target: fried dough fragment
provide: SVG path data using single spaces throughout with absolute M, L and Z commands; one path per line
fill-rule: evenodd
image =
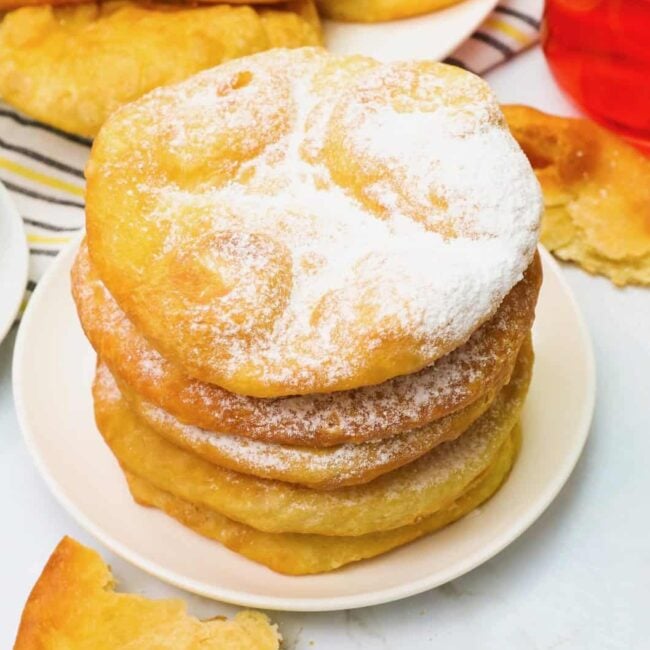
M 270 650 L 278 650 L 281 637 L 276 628 L 263 613 L 242 610 L 231 620 L 220 618 L 202 621 L 187 613 L 185 604 L 180 600 L 151 600 L 139 595 L 114 592 L 115 582 L 109 568 L 95 551 L 68 537 L 64 537 L 54 550 L 29 597 L 22 615 L 14 650 L 50 650 L 68 648 L 72 650 L 114 650 L 127 647 L 131 650 Z
M 526 106 L 503 106 L 503 111 L 512 132 L 529 159 L 543 190 L 545 207 L 541 233 L 541 242 L 560 259 L 577 263 L 589 272 L 606 276 L 619 286 L 630 284 L 650 285 L 650 160 L 626 142 L 586 119 L 575 119 L 553 116 Z

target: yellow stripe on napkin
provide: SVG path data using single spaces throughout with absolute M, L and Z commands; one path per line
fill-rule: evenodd
M 0 156 L 0 169 L 4 169 L 17 175 L 32 181 L 42 184 L 51 188 L 57 189 L 82 198 L 84 197 L 84 190 L 83 188 L 68 182 L 49 176 L 45 174 L 29 168 L 6 158 Z

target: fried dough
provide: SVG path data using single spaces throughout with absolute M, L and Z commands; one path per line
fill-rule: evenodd
M 616 136 L 588 120 L 565 118 L 546 114 L 526 106 L 504 106 L 503 110 L 511 130 L 531 162 L 543 189 L 545 209 L 541 233 L 541 242 L 560 259 L 575 262 L 591 273 L 605 275 L 618 285 L 635 284 L 650 285 L 650 159 Z
M 118 650 L 198 650 L 278 650 L 281 637 L 277 629 L 262 612 L 240 611 L 231 621 L 221 617 L 202 622 L 187 613 L 185 603 L 180 600 L 152 600 L 136 594 L 115 593 L 115 582 L 109 568 L 97 553 L 68 537 L 64 537 L 53 552 L 29 597 L 22 615 L 14 650 Z
M 319 447 L 376 440 L 417 429 L 468 406 L 501 385 L 512 369 L 519 349 L 531 327 L 542 275 L 540 260 L 537 256 L 523 278 L 505 298 L 494 317 L 473 334 L 466 344 L 417 374 L 399 377 L 377 386 L 331 394 L 309 395 L 277 399 L 261 399 L 233 394 L 217 386 L 191 379 L 177 366 L 160 355 L 137 330 L 117 305 L 90 264 L 86 246 L 82 244 L 72 271 L 72 289 L 82 326 L 93 347 L 120 383 L 154 406 L 159 407 L 185 424 L 273 443 Z
M 96 140 L 87 169 L 87 238 L 91 261 L 118 305 L 153 346 L 190 376 L 240 394 L 263 398 L 354 389 L 418 371 L 465 343 L 475 330 L 492 317 L 534 258 L 541 207 L 539 188 L 528 162 L 507 129 L 494 95 L 480 78 L 452 66 L 424 61 L 385 64 L 359 57 L 337 57 L 315 47 L 292 50 L 277 49 L 224 64 L 177 85 L 160 88 L 112 114 Z
M 184 500 L 213 509 L 227 517 L 266 532 L 293 532 L 340 536 L 355 536 L 408 525 L 443 508 L 456 499 L 494 460 L 498 451 L 519 418 L 530 380 L 533 357 L 531 348 L 519 357 L 524 367 L 498 394 L 488 411 L 461 436 L 452 442 L 441 444 L 419 459 L 363 485 L 346 487 L 328 491 L 317 491 L 297 485 L 252 477 L 221 468 L 169 443 L 136 417 L 129 409 L 110 376 L 98 372 L 94 386 L 95 415 L 99 431 L 119 462 L 127 471 Z
M 133 412 L 157 433 L 170 442 L 218 466 L 252 476 L 299 484 L 316 489 L 328 489 L 366 483 L 381 475 L 414 461 L 438 445 L 455 439 L 489 408 L 497 390 L 490 391 L 464 409 L 416 430 L 374 442 L 341 445 L 321 449 L 252 441 L 240 436 L 228 435 L 184 425 L 164 411 L 139 399 L 133 392 L 118 384 L 121 392 Z M 502 378 L 506 384 L 509 376 Z
M 209 5 L 198 6 L 121 2 L 89 3 L 57 7 L 46 5 L 22 8 L 7 13 L 0 24 L 0 98 L 36 119 L 66 131 L 93 138 L 109 115 L 117 108 L 140 97 L 156 87 L 180 81 L 199 71 L 232 59 L 278 46 L 295 47 L 320 43 L 320 29 L 315 25 L 311 0 L 287 4 L 298 11 L 265 8 L 257 10 L 249 6 Z
M 461 518 L 491 497 L 503 483 L 515 459 L 520 442 L 520 431 L 517 425 L 499 450 L 497 456 L 490 466 L 453 502 L 437 512 L 411 525 L 383 532 L 353 537 L 339 537 L 285 533 L 281 534 L 265 533 L 227 518 L 213 510 L 184 501 L 127 472 L 127 480 L 134 499 L 142 505 L 157 507 L 198 533 L 221 543 L 230 549 L 281 573 L 292 575 L 314 574 L 334 570 L 350 563 L 374 557 L 435 531 Z

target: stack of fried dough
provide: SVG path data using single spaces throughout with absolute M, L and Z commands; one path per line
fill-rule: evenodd
M 426 62 L 384 64 L 362 57 L 334 57 L 317 48 L 270 51 L 234 61 L 153 93 L 117 111 L 99 132 L 87 170 L 87 236 L 73 268 L 73 291 L 81 323 L 99 358 L 93 390 L 97 427 L 123 469 L 133 497 L 251 559 L 287 574 L 319 573 L 380 554 L 454 522 L 490 497 L 506 479 L 520 445 L 519 419 L 534 363 L 530 335 L 541 276 L 536 246 L 541 208 L 540 191 L 528 162 L 510 134 L 493 95 L 480 79 L 458 68 Z

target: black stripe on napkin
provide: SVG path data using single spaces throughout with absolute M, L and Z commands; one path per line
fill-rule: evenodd
M 77 177 L 83 179 L 84 175 L 82 171 L 59 161 L 22 146 L 9 143 L 0 138 L 0 148 L 17 153 L 36 161 Z
M 514 56 L 514 51 L 509 47 L 497 39 L 486 33 L 481 31 L 477 31 L 471 36 L 475 39 L 483 42 L 489 45 L 500 52 L 506 57 Z
M 36 255 L 50 256 L 53 257 L 57 255 L 59 251 L 58 250 L 50 249 L 34 248 L 30 248 L 30 253 Z
M 459 59 L 454 57 L 446 57 L 443 62 L 449 65 L 452 65 L 463 69 L 468 70 L 467 66 Z
M 0 181 L 5 185 L 7 189 L 32 198 L 45 201 L 52 204 L 62 205 L 84 209 L 84 204 L 82 203 L 66 199 L 62 199 L 44 194 L 24 187 L 0 177 Z
M 497 6 L 494 11 L 504 14 L 512 16 L 533 27 L 534 28 L 539 30 L 541 25 L 539 21 L 532 17 L 524 13 L 509 7 L 501 6 Z
M 80 230 L 82 226 L 62 226 L 54 224 L 44 222 L 27 217 L 23 217 L 23 222 L 26 224 L 46 230 L 56 232 L 74 232 Z
M 37 128 L 55 135 L 74 143 L 86 146 L 92 146 L 92 140 L 81 136 L 62 131 L 56 128 L 40 122 L 26 118 L 12 111 L 4 109 L 0 109 L 0 117 L 6 117 L 21 125 Z

